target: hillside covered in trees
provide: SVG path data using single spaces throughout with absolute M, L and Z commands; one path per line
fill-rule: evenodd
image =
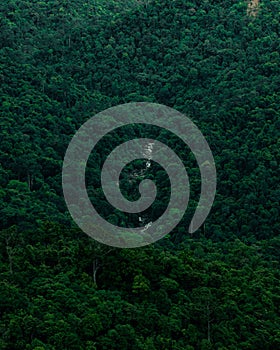
M 280 349 L 280 288 L 279 284 L 280 244 L 279 170 L 280 154 L 280 40 L 280 1 L 261 0 L 253 7 L 252 2 L 229 0 L 184 1 L 180 0 L 121 1 L 85 0 L 0 0 L 0 309 L 0 349 L 7 350 L 114 350 L 227 350 Z M 99 244 L 79 230 L 68 213 L 63 197 L 61 179 L 62 163 L 69 142 L 81 125 L 96 113 L 120 104 L 139 101 L 156 102 L 173 108 L 190 117 L 206 137 L 214 156 L 217 169 L 217 192 L 212 210 L 203 227 L 192 235 L 188 234 L 188 225 L 198 201 L 200 186 L 199 170 L 192 154 L 187 154 L 178 137 L 155 129 L 122 129 L 105 137 L 88 163 L 87 182 L 92 201 L 102 215 L 112 223 L 120 225 L 127 221 L 126 215 L 109 206 L 100 187 L 100 166 L 111 151 L 120 143 L 143 134 L 157 139 L 174 149 L 186 166 L 191 184 L 191 198 L 188 210 L 179 225 L 167 236 L 153 245 L 135 249 L 118 249 Z M 165 208 L 170 185 L 163 170 L 153 165 L 150 176 L 156 180 L 160 196 L 147 214 L 146 220 L 160 216 Z M 133 164 L 123 174 L 121 184 L 123 193 L 132 200 L 137 197 L 136 184 L 128 180 Z M 141 168 L 141 161 L 133 165 Z

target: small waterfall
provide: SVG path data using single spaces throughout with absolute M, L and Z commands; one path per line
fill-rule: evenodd
M 149 169 L 151 165 L 152 155 L 154 144 L 154 142 L 150 142 L 144 147 L 143 156 L 147 160 L 145 164 L 145 167 L 139 171 L 135 171 L 133 174 L 134 179 L 135 177 L 144 176 L 145 172 Z M 140 231 L 143 233 L 152 225 L 152 221 L 147 221 L 150 219 L 146 216 L 142 217 L 139 216 L 139 222 L 144 223 L 145 225 L 143 229 Z

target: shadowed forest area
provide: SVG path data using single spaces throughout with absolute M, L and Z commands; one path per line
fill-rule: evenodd
M 0 300 L 0 349 L 7 350 L 236 350 L 274 350 L 280 348 L 280 288 L 279 284 L 280 242 L 279 173 L 280 151 L 280 57 L 280 1 L 259 0 L 257 10 L 249 1 L 221 0 L 186 1 L 180 0 L 121 1 L 81 0 L 0 0 Z M 89 159 L 86 177 L 90 198 L 104 218 L 116 225 L 125 226 L 127 215 L 109 206 L 100 186 L 100 168 L 108 154 L 120 143 L 144 134 L 164 142 L 178 154 L 186 166 L 191 183 L 191 197 L 188 210 L 179 225 L 168 235 L 154 244 L 143 248 L 119 249 L 99 244 L 80 230 L 70 217 L 63 198 L 61 179 L 62 163 L 69 142 L 80 126 L 96 113 L 120 104 L 139 101 L 154 102 L 169 106 L 190 117 L 206 138 L 215 158 L 217 173 L 217 191 L 214 205 L 204 225 L 193 234 L 188 234 L 188 227 L 199 198 L 200 176 L 196 161 L 176 136 L 164 130 L 123 128 L 105 137 Z M 159 196 L 142 222 L 157 218 L 165 210 L 170 190 L 166 173 L 153 164 L 150 176 L 157 181 Z M 129 178 L 133 167 L 132 163 L 124 172 L 120 184 L 124 197 L 137 199 L 137 183 Z M 140 170 L 144 162 L 138 161 L 134 166 Z

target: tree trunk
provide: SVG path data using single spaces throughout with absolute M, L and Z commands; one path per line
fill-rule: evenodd
M 96 278 L 97 272 L 100 267 L 99 264 L 98 259 L 94 259 L 93 262 L 93 280 L 95 285 L 97 286 L 97 282 Z

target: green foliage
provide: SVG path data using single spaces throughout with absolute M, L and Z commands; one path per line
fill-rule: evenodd
M 263 0 L 256 18 L 246 16 L 247 1 L 128 0 L 124 1 L 83 0 L 43 1 L 9 0 L 0 2 L 0 264 L 0 349 L 56 350 L 75 349 L 109 350 L 116 349 L 150 350 L 235 349 L 280 349 L 279 280 L 279 193 L 280 132 L 279 111 L 279 58 L 279 2 Z M 139 226 L 139 215 L 128 216 L 109 205 L 100 187 L 100 169 L 106 157 L 117 145 L 134 137 L 153 137 L 175 150 L 187 168 L 191 184 L 190 209 L 176 229 L 157 244 L 141 249 L 119 250 L 99 245 L 75 228 L 64 203 L 61 185 L 61 170 L 63 158 L 72 135 L 92 115 L 109 107 L 132 101 L 151 101 L 171 106 L 191 117 L 206 137 L 214 154 L 218 173 L 218 189 L 213 209 L 204 226 L 190 238 L 187 234 L 187 228 L 199 197 L 200 183 L 196 161 L 176 136 L 164 130 L 131 126 L 109 134 L 97 146 L 97 151 L 89 159 L 86 177 L 89 196 L 100 213 L 111 222 L 120 226 Z M 131 200 L 139 197 L 138 186 L 140 179 L 150 178 L 156 181 L 159 193 L 153 206 L 142 214 L 142 226 L 158 217 L 165 210 L 170 192 L 170 184 L 163 169 L 153 164 L 143 172 L 143 160 L 128 165 L 121 174 L 120 187 L 124 196 Z M 133 170 L 141 175 L 133 176 Z

